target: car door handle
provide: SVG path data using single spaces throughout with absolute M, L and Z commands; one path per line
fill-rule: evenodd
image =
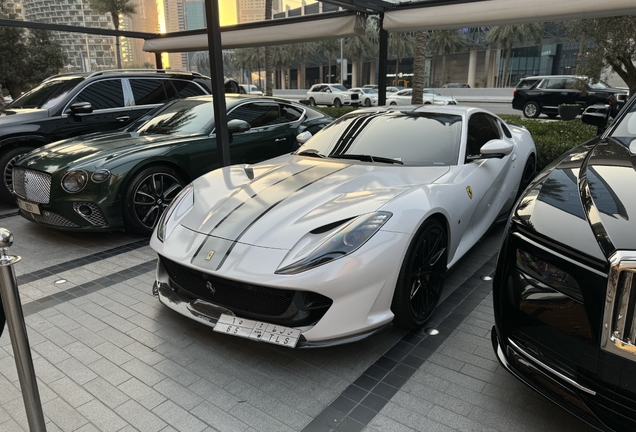
M 279 138 L 274 140 L 276 141 L 274 142 L 278 142 L 287 140 L 287 138 Z
M 117 117 L 116 120 L 122 122 L 127 121 L 131 118 L 128 116 L 119 116 L 121 117 Z

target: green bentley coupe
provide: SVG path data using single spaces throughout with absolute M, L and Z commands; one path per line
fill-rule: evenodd
M 124 131 L 87 135 L 50 144 L 28 154 L 17 162 L 13 169 L 13 185 L 21 215 L 32 221 L 55 228 L 71 230 L 111 230 L 124 228 L 129 231 L 149 236 L 164 210 L 183 187 L 197 177 L 219 167 L 216 145 L 213 107 L 208 95 L 174 101 L 160 108 Z M 305 131 L 315 133 L 334 120 L 318 110 L 283 99 L 245 96 L 226 96 L 231 163 L 252 163 L 293 151 L 297 148 L 296 135 Z

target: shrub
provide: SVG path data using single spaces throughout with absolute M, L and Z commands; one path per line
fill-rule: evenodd
M 346 114 L 355 110 L 357 108 L 349 107 L 339 107 L 341 108 L 334 107 L 330 107 L 316 106 L 315 108 L 336 119 Z
M 508 122 L 520 124 L 528 129 L 534 139 L 537 150 L 537 172 L 541 170 L 555 159 L 568 150 L 596 136 L 596 127 L 590 126 L 582 123 L 580 119 L 568 121 L 546 121 L 530 119 L 526 119 L 515 115 L 499 115 L 502 119 Z

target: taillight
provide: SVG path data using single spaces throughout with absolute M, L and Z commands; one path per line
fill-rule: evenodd
M 513 92 L 513 98 L 516 97 L 517 89 L 515 88 Z

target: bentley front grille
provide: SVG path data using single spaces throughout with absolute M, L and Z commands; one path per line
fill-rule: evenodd
M 36 221 L 44 224 L 63 227 L 72 228 L 78 228 L 79 225 L 57 214 L 48 211 L 44 211 L 41 215 L 33 214 L 29 213 L 28 216 L 32 218 Z M 25 214 L 25 212 L 22 213 Z
M 636 252 L 617 251 L 610 259 L 611 266 L 608 281 L 604 311 L 601 344 L 601 348 L 614 354 L 636 361 Z
M 31 202 L 46 204 L 48 204 L 50 199 L 51 181 L 51 176 L 47 174 L 19 167 L 14 167 L 12 171 L 13 187 L 15 192 L 19 197 Z
M 332 304 L 331 299 L 316 293 L 311 292 L 271 288 L 222 278 L 189 268 L 159 255 L 160 260 L 168 275 L 173 289 L 182 290 L 192 296 L 227 308 L 235 312 L 240 312 L 248 318 L 265 319 L 271 323 L 290 326 L 310 325 L 318 321 Z
M 73 208 L 75 212 L 94 226 L 106 226 L 106 220 L 99 207 L 92 203 L 88 202 L 79 202 L 77 203 L 73 203 Z

